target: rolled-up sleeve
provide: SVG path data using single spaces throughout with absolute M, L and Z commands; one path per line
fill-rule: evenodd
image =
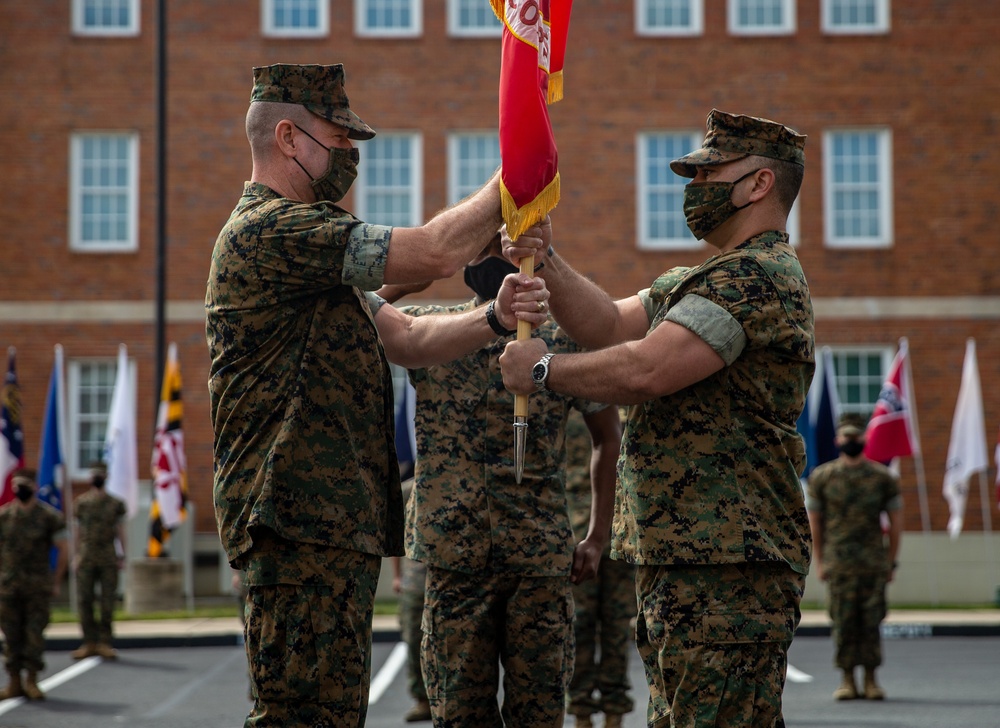
M 346 248 L 341 281 L 346 285 L 353 286 L 366 291 L 376 290 L 382 286 L 383 282 L 392 227 L 362 223 L 351 228 Z
M 727 310 L 708 299 L 695 294 L 688 294 L 669 310 L 665 318 L 690 330 L 709 345 L 723 360 L 727 366 L 735 362 L 743 351 L 747 343 L 747 337 L 741 325 Z

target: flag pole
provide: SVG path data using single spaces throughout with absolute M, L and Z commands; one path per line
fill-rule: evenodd
M 528 400 L 526 395 L 516 394 L 514 404 L 515 464 L 515 482 L 520 485 L 523 476 L 524 460 L 527 431 Z M 517 341 L 523 341 L 529 339 L 531 335 L 531 326 L 529 322 L 519 319 L 517 323 Z M 531 276 L 534 271 L 534 254 L 519 260 L 520 272 Z

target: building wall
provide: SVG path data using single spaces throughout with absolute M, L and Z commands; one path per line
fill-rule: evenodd
M 833 37 L 819 32 L 819 1 L 799 0 L 796 33 L 780 37 L 734 37 L 727 32 L 724 1 L 706 0 L 705 33 L 695 38 L 637 37 L 630 5 L 619 0 L 576 0 L 566 61 L 565 99 L 550 109 L 560 154 L 562 201 L 553 214 L 557 247 L 565 257 L 616 296 L 630 295 L 667 267 L 699 263 L 712 251 L 644 252 L 636 249 L 636 134 L 652 130 L 701 130 L 712 107 L 777 119 L 808 135 L 806 177 L 800 197 L 800 255 L 815 297 L 817 345 L 895 346 L 901 336 L 909 339 L 924 457 L 902 463 L 907 530 L 921 530 L 916 483 L 922 465 L 933 530 L 944 530 L 948 512 L 939 492 L 967 336 L 977 338 L 989 437 L 1000 427 L 1000 403 L 995 396 L 1000 356 L 1000 241 L 994 228 L 1000 152 L 993 142 L 1000 119 L 1000 6 L 971 0 L 894 2 L 888 35 Z M 141 1 L 141 33 L 135 38 L 81 38 L 70 33 L 69 2 L 8 3 L 0 20 L 0 166 L 7 194 L 0 218 L 0 345 L 17 347 L 27 461 L 35 461 L 54 343 L 63 344 L 67 358 L 114 357 L 122 341 L 137 364 L 140 472 L 145 475 L 158 395 L 154 306 L 156 285 L 155 2 Z M 332 2 L 329 37 L 315 40 L 262 38 L 259 2 L 172 0 L 168 5 L 167 207 L 167 341 L 177 341 L 184 385 L 186 447 L 198 532 L 213 532 L 211 441 L 202 301 L 212 245 L 251 172 L 250 156 L 243 129 L 253 66 L 280 62 L 345 63 L 351 105 L 378 130 L 419 130 L 423 136 L 424 218 L 446 205 L 446 135 L 451 130 L 496 127 L 499 41 L 447 37 L 443 1 L 424 0 L 423 35 L 411 40 L 362 39 L 353 34 L 353 2 Z M 140 245 L 134 254 L 86 254 L 69 251 L 67 240 L 68 154 L 71 131 L 132 128 L 140 133 Z M 821 138 L 826 129 L 872 125 L 892 128 L 894 244 L 883 250 L 837 250 L 824 245 Z M 461 279 L 436 283 L 419 296 L 426 301 L 466 297 Z M 984 528 L 974 490 L 965 529 Z

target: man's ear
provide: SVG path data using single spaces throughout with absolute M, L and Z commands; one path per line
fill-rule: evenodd
M 294 130 L 296 125 L 291 121 L 287 119 L 282 119 L 276 124 L 274 132 L 276 145 L 280 152 L 288 157 L 294 157 L 296 151 Z
M 755 202 L 761 199 L 772 191 L 775 186 L 775 176 L 773 170 L 767 167 L 764 167 L 759 170 L 755 178 L 755 185 L 749 196 L 750 201 Z

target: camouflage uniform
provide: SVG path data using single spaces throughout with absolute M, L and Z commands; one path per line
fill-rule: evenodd
M 669 271 L 640 296 L 652 312 L 651 329 L 668 319 L 696 331 L 727 363 L 720 371 L 676 393 L 632 407 L 623 438 L 611 556 L 638 564 L 637 595 L 640 603 L 636 634 L 650 684 L 650 725 L 697 725 L 695 713 L 717 707 L 720 721 L 726 714 L 752 716 L 764 727 L 779 718 L 787 649 L 800 617 L 799 605 L 809 562 L 809 531 L 798 475 L 806 453 L 795 427 L 814 369 L 813 309 L 804 277 L 785 233 L 768 231 L 690 271 Z M 764 698 L 764 704 L 753 704 L 755 690 Z
M 79 547 L 77 570 L 78 607 L 84 643 L 110 645 L 112 640 L 112 621 L 118 586 L 118 559 L 115 548 L 116 528 L 126 514 L 125 503 L 100 489 L 94 488 L 77 498 L 74 508 L 78 523 Z M 100 624 L 94 619 L 95 588 L 96 584 L 100 584 Z
M 610 544 L 602 556 L 597 578 L 573 585 L 575 609 L 574 626 L 576 649 L 573 677 L 569 687 L 567 712 L 574 715 L 588 715 L 600 712 L 610 715 L 623 715 L 634 710 L 634 700 L 627 694 L 631 687 L 628 675 L 628 664 L 632 641 L 631 621 L 636 615 L 634 568 L 632 564 L 610 559 Z M 567 496 L 575 540 L 580 541 L 586 536 L 589 528 L 592 501 L 590 472 L 591 440 L 582 418 L 573 412 L 569 419 L 566 430 L 567 458 Z
M 513 397 L 504 389 L 498 359 L 508 339 L 501 337 L 485 347 L 452 363 L 409 372 L 417 393 L 415 426 L 417 438 L 416 487 L 407 509 L 406 541 L 407 555 L 428 565 L 426 602 L 423 617 L 422 664 L 435 727 L 561 726 L 565 691 L 571 675 L 573 654 L 572 599 L 569 577 L 574 547 L 565 496 L 565 423 L 571 407 L 590 414 L 605 407 L 543 390 L 530 396 L 529 427 L 521 484 L 514 481 Z M 551 320 L 534 331 L 555 352 L 579 350 Z M 445 310 L 438 306 L 403 308 L 406 313 L 417 316 Z M 504 667 L 504 705 L 498 710 L 499 662 Z M 466 311 L 476 304 L 472 302 L 447 310 Z
M 422 615 L 425 599 L 426 577 L 426 565 L 403 556 L 401 560 L 401 578 L 399 612 L 402 639 L 407 646 L 408 666 L 408 688 L 411 696 L 418 702 L 428 702 L 427 693 L 420 665 L 420 650 L 422 638 L 421 627 Z M 404 499 L 408 500 L 412 495 L 412 477 L 403 484 Z
M 0 508 L 0 625 L 6 641 L 5 657 L 8 671 L 14 674 L 24 669 L 34 673 L 44 669 L 44 630 L 50 619 L 50 602 L 53 591 L 53 575 L 50 568 L 50 551 L 57 541 L 65 537 L 65 522 L 63 516 L 49 505 L 35 499 L 26 506 L 15 500 Z
M 874 668 L 881 665 L 880 625 L 886 614 L 885 592 L 890 565 L 880 521 L 880 513 L 899 510 L 901 503 L 898 480 L 889 469 L 877 463 L 866 460 L 850 465 L 839 458 L 816 467 L 808 479 L 807 509 L 821 514 L 823 522 L 823 564 L 829 590 L 832 629 L 835 646 L 834 665 L 848 672 L 859 666 Z
M 810 531 L 798 474 L 805 462 L 804 444 L 795 427 L 814 371 L 813 312 L 809 288 L 786 232 L 774 230 L 760 233 L 691 269 L 671 269 L 638 295 L 649 315 L 650 332 L 666 320 L 684 326 L 713 348 L 725 364 L 719 371 L 676 392 L 631 407 L 623 436 L 611 557 L 637 564 L 636 587 L 639 604 L 635 636 L 650 688 L 648 725 L 691 728 L 705 725 L 782 726 L 781 703 L 788 648 L 800 617 L 799 607 L 810 558 Z M 805 137 L 775 122 L 712 110 L 703 147 L 671 163 L 671 169 L 681 176 L 695 177 L 697 168 L 759 155 L 802 166 Z M 711 183 L 692 188 L 694 202 L 716 186 Z M 729 197 L 727 216 L 737 210 Z
M 246 725 L 364 725 L 367 702 L 373 602 L 382 556 L 402 555 L 402 498 L 395 454 L 391 376 L 364 291 L 380 287 L 392 230 L 388 227 L 366 224 L 331 202 L 304 203 L 284 198 L 262 184 L 246 182 L 243 195 L 215 242 L 206 296 L 208 344 L 212 361 L 209 384 L 215 439 L 215 510 L 220 535 L 232 567 L 247 571 L 247 649 L 256 702 Z M 343 90 L 343 68 L 339 66 L 275 66 L 256 69 L 252 101 L 298 103 L 351 129 L 353 138 L 367 138 L 364 124 L 349 110 Z

